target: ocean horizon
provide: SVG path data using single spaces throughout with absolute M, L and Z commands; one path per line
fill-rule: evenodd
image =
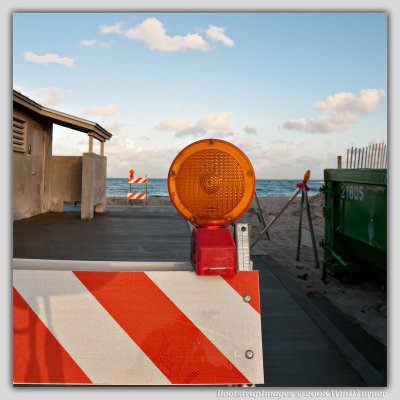
M 296 189 L 296 185 L 299 181 L 299 179 L 256 179 L 256 192 L 258 197 L 275 196 L 290 196 Z M 107 197 L 126 197 L 128 192 L 146 192 L 146 186 L 141 184 L 137 185 L 130 185 L 127 178 L 106 178 L 106 189 Z M 148 197 L 168 197 L 167 179 L 163 178 L 148 178 L 148 182 L 147 187 Z M 320 187 L 324 184 L 324 180 L 309 180 L 308 185 L 310 189 L 309 194 L 311 196 L 318 194 L 320 191 Z

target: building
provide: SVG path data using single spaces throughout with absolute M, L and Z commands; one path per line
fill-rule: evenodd
M 18 92 L 13 90 L 13 219 L 17 220 L 52 211 L 60 212 L 64 211 L 64 202 L 81 202 L 81 219 L 92 219 L 95 212 L 104 212 L 106 204 L 106 173 L 107 159 L 104 154 L 105 142 L 112 137 L 111 133 L 96 123 L 44 107 Z M 88 151 L 81 156 L 56 156 L 52 155 L 53 124 L 60 125 L 84 133 L 88 136 Z M 93 139 L 100 141 L 100 154 L 94 154 L 93 149 Z

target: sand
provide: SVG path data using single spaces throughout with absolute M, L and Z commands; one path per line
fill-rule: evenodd
M 374 276 L 353 278 L 344 277 L 348 279 L 342 281 L 328 271 L 326 285 L 322 280 L 323 249 L 319 245 L 320 240 L 324 238 L 325 221 L 323 216 L 324 194 L 319 194 L 310 198 L 310 204 L 312 219 L 317 245 L 320 268 L 316 269 L 314 255 L 312 247 L 300 246 L 300 261 L 296 261 L 298 234 L 298 228 L 300 212 L 300 196 L 283 213 L 269 231 L 270 240 L 261 239 L 252 250 L 252 254 L 268 254 L 278 262 L 286 272 L 290 274 L 307 294 L 317 293 L 326 296 L 331 302 L 352 319 L 361 325 L 367 332 L 386 345 L 387 341 L 387 295 L 385 283 Z M 265 197 L 259 199 L 267 224 L 282 208 L 289 198 L 275 197 Z M 261 228 L 255 213 L 251 208 L 244 218 L 252 225 L 252 236 L 254 240 Z M 308 229 L 308 223 L 305 210 L 303 216 L 303 227 Z
M 385 283 L 376 278 L 370 277 L 351 282 L 342 281 L 328 271 L 326 285 L 322 280 L 323 249 L 319 245 L 320 240 L 324 238 L 324 219 L 323 215 L 324 195 L 319 194 L 310 198 L 312 221 L 316 238 L 320 268 L 316 268 L 312 247 L 301 245 L 300 256 L 300 261 L 296 261 L 300 207 L 300 196 L 286 209 L 269 231 L 270 241 L 264 236 L 252 249 L 252 255 L 269 255 L 289 274 L 295 279 L 298 285 L 309 295 L 318 294 L 322 295 L 354 321 L 362 326 L 367 332 L 386 345 L 387 341 L 387 296 Z M 260 197 L 259 201 L 267 223 L 279 212 L 288 201 L 289 197 Z M 241 222 L 251 223 L 253 241 L 261 230 L 259 222 L 254 209 L 250 208 L 246 214 L 241 218 Z M 152 197 L 147 200 L 147 206 L 172 206 L 169 198 L 163 197 Z M 126 198 L 107 198 L 107 205 L 126 205 Z M 305 211 L 303 217 L 303 227 L 309 229 Z M 134 205 L 144 205 L 144 201 L 135 201 Z

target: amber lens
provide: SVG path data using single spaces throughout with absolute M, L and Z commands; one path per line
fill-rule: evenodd
M 181 151 L 171 165 L 168 177 L 168 189 L 173 204 L 182 215 L 196 226 L 227 226 L 235 221 L 246 211 L 252 200 L 255 188 L 255 176 L 253 168 L 248 158 L 239 148 L 225 141 L 214 139 L 208 139 L 193 143 Z

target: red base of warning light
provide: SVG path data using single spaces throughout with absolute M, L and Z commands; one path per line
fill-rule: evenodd
M 236 246 L 231 232 L 226 228 L 212 227 L 206 228 L 196 228 L 192 230 L 191 245 L 191 253 L 190 260 L 195 272 L 199 275 L 218 275 L 227 276 L 234 275 L 237 271 L 237 267 Z

